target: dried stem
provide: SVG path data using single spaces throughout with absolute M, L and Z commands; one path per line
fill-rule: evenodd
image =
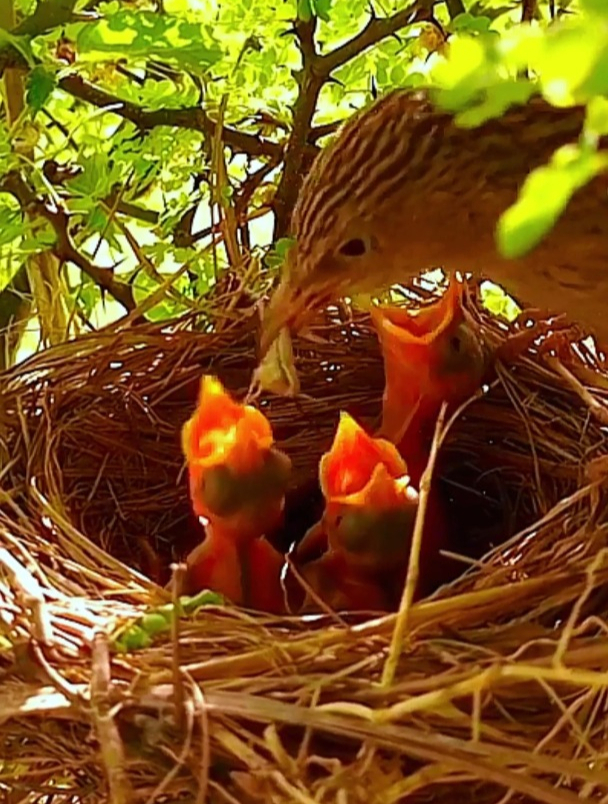
M 408 630 L 411 607 L 418 581 L 419 573 L 419 561 L 427 509 L 435 465 L 447 410 L 447 404 L 443 403 L 438 416 L 429 458 L 420 482 L 419 499 L 417 514 L 412 539 L 406 578 L 403 593 L 395 622 L 395 626 L 388 656 L 383 669 L 382 678 L 382 684 L 388 687 L 392 684 L 402 650 L 405 637 Z
M 106 634 L 97 633 L 93 641 L 91 684 L 90 692 L 91 702 L 91 712 L 100 748 L 100 752 L 107 779 L 109 799 L 113 804 L 131 804 L 134 799 L 134 793 L 126 771 L 125 752 L 121 737 L 115 720 L 110 699 L 112 685 L 110 659 Z

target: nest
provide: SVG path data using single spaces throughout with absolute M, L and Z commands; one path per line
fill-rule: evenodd
M 608 689 L 608 585 L 604 402 L 607 375 L 593 373 L 583 353 L 570 369 L 530 352 L 513 364 L 501 367 L 491 390 L 459 411 L 442 442 L 435 480 L 449 489 L 457 552 L 462 554 L 463 576 L 398 614 L 376 617 L 272 617 L 213 603 L 165 620 L 168 626 L 139 645 L 123 639 L 172 602 L 166 589 L 170 562 L 181 557 L 200 539 L 190 517 L 179 436 L 182 425 L 193 409 L 202 372 L 213 372 L 238 396 L 246 392 L 254 366 L 255 314 L 232 304 L 233 314 L 216 314 L 216 329 L 194 319 L 93 334 L 42 353 L 3 377 L 0 398 L 2 481 L 0 521 L 0 788 L 6 802 L 303 802 L 543 802 L 608 801 L 605 711 Z M 379 416 L 384 374 L 375 336 L 365 315 L 327 311 L 314 330 L 319 339 L 295 343 L 304 399 L 271 398 L 263 401 L 279 444 L 295 462 L 288 531 L 304 527 L 314 508 L 316 463 L 331 441 L 341 408 L 371 428 Z M 489 337 L 500 343 L 510 331 L 477 306 L 473 311 Z M 226 299 L 217 296 L 217 311 L 226 310 Z M 385 664 L 395 659 L 388 685 Z

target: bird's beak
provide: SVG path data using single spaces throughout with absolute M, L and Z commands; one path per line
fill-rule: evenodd
M 372 321 L 382 342 L 392 338 L 405 347 L 426 346 L 433 343 L 442 332 L 448 328 L 462 308 L 463 285 L 453 277 L 444 294 L 435 302 L 421 309 L 415 313 L 405 308 L 393 307 L 372 307 L 371 312 Z
M 270 348 L 284 328 L 295 334 L 300 330 L 315 310 L 309 296 L 290 284 L 285 279 L 280 282 L 263 313 L 259 344 L 259 356 L 260 362 L 265 358 Z
M 386 510 L 402 506 L 405 502 L 417 505 L 419 497 L 418 493 L 410 484 L 410 477 L 406 474 L 397 478 L 393 477 L 384 464 L 378 464 L 374 469 L 368 482 L 360 491 L 331 500 L 332 502 L 346 504 L 355 507 L 379 510 Z
M 391 477 L 398 477 L 407 473 L 407 466 L 392 443 L 383 439 L 371 437 L 351 416 L 343 412 L 330 450 L 322 456 L 319 468 L 320 486 L 326 500 L 341 498 L 360 492 L 368 483 L 377 465 L 384 465 Z
M 197 408 L 193 415 L 184 426 L 182 433 L 182 447 L 190 469 L 203 470 L 219 464 L 230 466 L 235 472 L 242 473 L 251 470 L 260 459 L 260 455 L 273 445 L 273 434 L 270 424 L 262 412 L 250 406 L 237 403 L 225 389 L 217 378 L 207 375 L 202 380 Z

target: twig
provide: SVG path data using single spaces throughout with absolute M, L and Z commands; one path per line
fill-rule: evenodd
M 569 386 L 580 398 L 588 407 L 590 412 L 601 425 L 608 426 L 608 407 L 602 404 L 596 396 L 592 395 L 584 385 L 569 370 L 558 358 L 550 356 L 545 358 L 547 364 L 563 378 Z
M 352 39 L 319 59 L 319 68 L 327 77 L 334 71 L 345 64 L 356 56 L 373 46 L 385 38 L 395 33 L 400 29 L 415 22 L 430 19 L 432 10 L 437 0 L 420 0 L 409 4 L 407 8 L 400 11 L 391 16 L 384 18 L 372 16 L 366 26 Z
M 25 609 L 30 611 L 32 616 L 32 636 L 41 644 L 49 647 L 53 645 L 53 628 L 49 611 L 46 605 L 41 587 L 33 576 L 4 548 L 0 548 L 0 563 L 5 568 L 17 590 L 21 602 Z
M 169 109 L 147 110 L 133 103 L 100 89 L 77 75 L 70 75 L 59 80 L 59 87 L 71 95 L 100 108 L 113 105 L 112 113 L 131 121 L 141 130 L 149 130 L 158 126 L 169 126 L 200 131 L 212 138 L 217 125 L 200 106 L 177 109 Z M 222 140 L 235 151 L 257 157 L 269 156 L 276 157 L 282 155 L 282 148 L 280 144 L 228 127 L 223 127 Z
M 427 465 L 423 473 L 420 484 L 418 509 L 412 539 L 411 548 L 405 584 L 402 597 L 396 619 L 388 657 L 384 665 L 381 682 L 383 686 L 391 686 L 401 653 L 404 639 L 409 623 L 409 617 L 412 603 L 418 580 L 419 568 L 419 560 L 428 502 L 439 445 L 447 410 L 447 405 L 444 401 L 441 408 L 437 419 L 434 436 Z
M 112 683 L 110 661 L 107 636 L 100 632 L 94 636 L 92 650 L 92 670 L 90 686 L 91 712 L 100 748 L 101 759 L 105 769 L 108 788 L 108 797 L 112 804 L 130 804 L 134 799 L 134 793 L 125 768 L 125 755 L 124 748 L 109 700 Z
M 466 9 L 464 5 L 463 0 L 445 0 L 445 3 L 448 9 L 448 12 L 451 20 L 454 20 L 458 15 L 466 13 Z
M 602 568 L 608 555 L 608 548 L 603 548 L 597 552 L 587 569 L 587 581 L 583 590 L 574 604 L 569 617 L 564 626 L 554 653 L 552 662 L 555 667 L 562 666 L 564 662 L 564 659 L 578 619 L 585 603 L 593 591 L 596 585 L 595 580 L 596 573 Z
M 189 699 L 184 711 L 185 717 L 185 737 L 179 755 L 175 755 L 166 748 L 166 752 L 170 754 L 175 764 L 153 791 L 146 801 L 146 804 L 152 804 L 163 795 L 184 765 L 189 754 L 192 742 L 194 714 L 192 703 Z
M 209 772 L 211 760 L 210 733 L 210 728 L 208 715 L 203 692 L 191 677 L 187 676 L 191 688 L 195 714 L 199 715 L 200 728 L 201 734 L 201 764 L 197 796 L 194 804 L 204 804 L 207 800 L 207 795 L 209 783 Z
M 72 262 L 125 307 L 129 311 L 136 307 L 131 288 L 125 283 L 115 278 L 111 269 L 102 269 L 96 266 L 76 249 L 69 232 L 69 217 L 67 212 L 55 202 L 46 202 L 33 191 L 17 171 L 12 171 L 5 175 L 0 183 L 1 189 L 13 195 L 24 209 L 33 214 L 44 218 L 51 224 L 58 239 L 52 251 L 60 260 Z
M 313 588 L 299 572 L 289 554 L 286 557 L 286 562 L 290 570 L 293 574 L 297 581 L 316 604 L 326 615 L 335 620 L 337 624 L 344 627 L 349 627 L 343 618 L 328 605 L 325 602 L 316 592 Z
M 185 720 L 185 699 L 181 665 L 180 644 L 179 639 L 181 606 L 180 601 L 181 592 L 186 571 L 186 564 L 172 564 L 171 568 L 172 572 L 171 587 L 173 611 L 171 623 L 172 657 L 172 667 L 175 701 L 175 714 L 177 727 L 182 730 Z
M 52 0 L 38 0 L 33 13 L 17 25 L 12 31 L 13 35 L 32 37 L 39 36 L 53 29 L 70 22 L 73 16 L 77 0 L 63 0 L 59 3 Z

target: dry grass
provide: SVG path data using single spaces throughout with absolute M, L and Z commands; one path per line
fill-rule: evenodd
M 255 313 L 233 303 L 218 332 L 204 333 L 195 320 L 95 334 L 44 352 L 3 378 L 0 400 L 2 475 L 0 526 L 0 788 L 6 802 L 258 801 L 388 804 L 404 801 L 545 802 L 608 801 L 608 755 L 604 709 L 608 700 L 608 514 L 605 490 L 606 437 L 601 420 L 606 392 L 576 379 L 531 355 L 500 371 L 491 391 L 462 410 L 441 438 L 435 480 L 450 490 L 459 551 L 475 557 L 463 577 L 407 610 L 405 638 L 391 684 L 381 683 L 397 615 L 371 619 L 352 615 L 342 626 L 330 618 L 276 618 L 208 605 L 144 649 L 118 654 L 114 649 L 115 630 L 171 598 L 163 588 L 170 563 L 193 545 L 178 434 L 192 407 L 202 371 L 213 371 L 238 395 L 246 392 L 254 365 Z M 317 459 L 331 439 L 340 407 L 370 424 L 378 416 L 383 377 L 376 341 L 364 315 L 340 323 L 334 310 L 314 330 L 324 343 L 296 343 L 302 390 L 314 400 L 272 399 L 267 409 L 279 441 L 294 460 L 296 487 L 314 476 Z M 503 341 L 506 333 L 481 310 L 474 309 L 490 339 Z

